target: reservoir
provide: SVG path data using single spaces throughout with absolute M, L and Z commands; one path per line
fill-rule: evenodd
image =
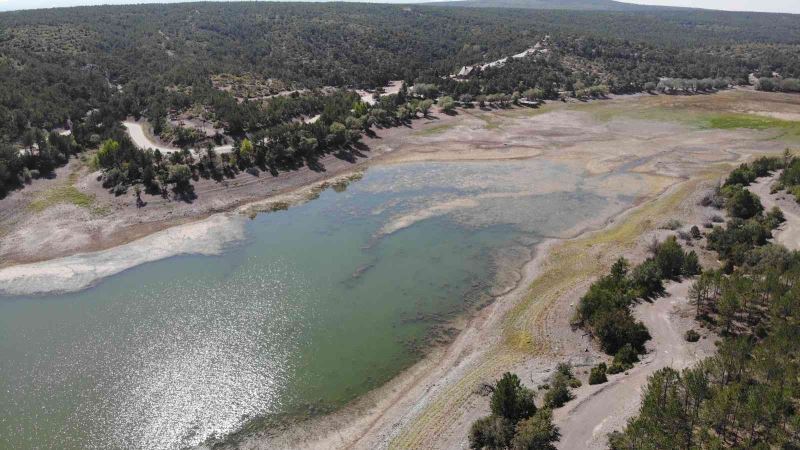
M 149 448 L 178 449 L 220 439 L 254 422 L 263 427 L 329 413 L 381 385 L 422 358 L 427 348 L 448 342 L 456 332 L 452 320 L 475 311 L 515 285 L 523 265 L 532 258 L 537 243 L 548 237 L 571 237 L 589 223 L 597 225 L 633 204 L 646 188 L 635 173 L 589 175 L 569 163 L 534 159 L 519 161 L 413 163 L 371 167 L 360 181 L 323 192 L 318 198 L 287 210 L 227 218 L 233 239 L 214 255 L 186 253 L 133 267 L 79 291 L 56 295 L 0 296 L 0 448 Z M 618 185 L 613 177 L 625 177 L 625 191 L 609 188 Z

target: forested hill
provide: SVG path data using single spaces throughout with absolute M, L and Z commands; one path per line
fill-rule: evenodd
M 21 186 L 25 168 L 45 174 L 71 154 L 119 134 L 121 118 L 143 116 L 168 133 L 172 142 L 193 143 L 197 133 L 167 127 L 185 113 L 200 114 L 235 140 L 329 110 L 323 117 L 325 126 L 345 117 L 352 106 L 346 96 L 322 102 L 323 94 L 307 90 L 323 88 L 375 88 L 395 79 L 422 86 L 429 101 L 441 96 L 480 100 L 511 97 L 527 91 L 539 98 L 556 98 L 562 93 L 639 92 L 666 78 L 690 80 L 674 86 L 704 86 L 748 83 L 748 75 L 800 77 L 800 16 L 676 9 L 644 11 L 583 11 L 341 3 L 203 2 L 155 5 L 78 7 L 0 13 L 0 193 Z M 547 37 L 546 51 L 477 73 L 469 79 L 455 80 L 450 76 L 462 68 L 520 54 Z M 47 133 L 71 125 L 75 147 L 65 140 L 59 151 L 32 151 L 48 147 Z M 376 108 L 388 124 L 400 103 Z M 301 99 L 269 99 L 274 94 L 300 90 L 305 93 Z
M 659 6 L 643 5 L 621 2 L 610 0 L 457 0 L 449 2 L 437 2 L 432 4 L 444 6 L 463 7 L 496 8 L 506 8 L 558 10 L 597 11 L 625 11 L 629 12 L 636 11 L 653 11 L 675 9 L 685 9 Z

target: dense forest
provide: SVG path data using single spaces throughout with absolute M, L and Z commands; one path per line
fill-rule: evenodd
M 413 118 L 424 100 L 436 101 L 441 95 L 457 101 L 511 102 L 524 97 L 539 100 L 566 95 L 585 96 L 636 92 L 655 87 L 662 78 L 688 80 L 680 86 L 717 86 L 747 82 L 752 73 L 763 79 L 800 77 L 800 18 L 789 15 L 684 10 L 604 11 L 527 10 L 327 3 L 187 3 L 168 5 L 107 6 L 0 13 L 0 196 L 35 176 L 44 175 L 76 153 L 113 139 L 126 148 L 119 124 L 124 117 L 147 118 L 157 135 L 165 132 L 192 146 L 195 135 L 168 125 L 168 120 L 191 108 L 200 110 L 240 146 L 244 139 L 259 145 L 266 134 L 274 142 L 298 142 L 297 150 L 311 133 L 319 145 L 335 123 L 366 132 L 371 126 L 388 126 Z M 404 80 L 409 90 L 413 85 L 434 86 L 382 105 L 344 105 L 345 89 L 381 87 L 391 80 Z M 463 66 L 497 60 L 530 48 L 548 36 L 546 52 L 478 72 L 464 80 L 451 77 Z M 260 98 L 242 98 L 240 86 L 220 87 L 220 80 L 250 80 L 259 86 Z M 40 138 L 67 127 L 73 136 L 70 146 Z M 295 125 L 297 119 L 322 113 L 328 105 L 335 105 L 317 126 Z M 142 166 L 139 173 L 124 177 L 123 187 L 144 177 Z M 339 142 L 335 149 L 321 148 L 314 157 L 350 146 Z M 309 163 L 299 156 L 282 164 L 295 166 Z M 296 93 L 281 99 L 268 97 L 282 91 Z M 330 100 L 321 100 L 336 90 L 341 90 Z

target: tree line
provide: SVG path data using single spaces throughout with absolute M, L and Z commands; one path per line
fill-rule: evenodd
M 704 271 L 691 287 L 690 300 L 695 304 L 697 321 L 718 332 L 722 338 L 715 355 L 690 368 L 679 372 L 671 368 L 659 370 L 649 380 L 644 390 L 639 413 L 627 423 L 625 429 L 610 435 L 610 447 L 616 450 L 734 448 L 797 448 L 800 444 L 800 416 L 798 410 L 800 372 L 798 338 L 800 334 L 800 253 L 766 242 L 754 224 L 749 231 L 738 231 L 755 238 L 738 240 L 739 252 L 720 251 L 720 244 L 708 245 L 719 252 L 722 259 L 736 261 L 718 270 Z M 748 183 L 754 166 L 743 166 L 733 172 L 726 182 L 741 187 L 740 182 Z M 787 167 L 792 164 L 777 158 L 761 160 L 755 166 Z M 780 220 L 781 211 L 773 211 L 774 220 Z

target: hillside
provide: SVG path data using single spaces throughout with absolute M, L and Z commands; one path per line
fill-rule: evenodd
M 404 104 L 410 99 L 404 95 L 387 99 L 370 112 L 360 108 L 354 118 L 352 88 L 376 88 L 398 80 L 422 88 L 415 101 L 445 96 L 494 102 L 528 93 L 544 99 L 556 99 L 561 93 L 637 93 L 665 78 L 690 80 L 680 86 L 717 85 L 748 83 L 750 73 L 797 77 L 800 73 L 800 20 L 798 16 L 673 9 L 661 11 L 579 11 L 332 3 L 210 2 L 161 5 L 84 7 L 0 13 L 0 196 L 24 185 L 26 180 L 50 173 L 73 155 L 111 138 L 126 144 L 127 140 L 121 121 L 129 117 L 146 119 L 162 142 L 176 147 L 227 146 L 246 138 L 263 141 L 266 134 L 282 144 L 276 149 L 258 152 L 273 164 L 272 170 L 295 168 L 339 147 L 329 147 L 328 125 L 348 123 L 349 133 L 356 136 L 373 125 L 398 125 L 419 112 L 419 104 Z M 460 81 L 449 77 L 463 67 L 500 60 L 530 48 L 549 35 L 548 52 L 516 60 Z M 116 170 L 107 185 L 121 194 L 140 177 L 152 178 L 137 172 L 149 159 L 137 156 L 140 160 L 126 174 Z M 48 133 L 69 127 L 75 141 L 50 144 Z M 297 124 L 319 115 L 320 123 Z M 594 0 L 581 5 L 612 5 Z M 136 157 L 125 150 L 123 160 Z
M 436 5 L 444 6 L 465 7 L 490 8 L 509 8 L 555 10 L 600 11 L 623 11 L 628 12 L 657 11 L 684 8 L 674 8 L 659 6 L 641 5 L 610 0 L 458 0 L 450 2 L 437 2 Z

